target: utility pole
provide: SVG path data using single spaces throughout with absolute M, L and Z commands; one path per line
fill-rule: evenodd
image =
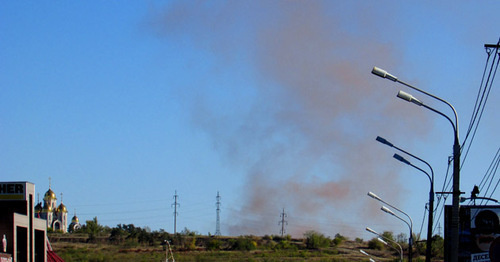
M 221 236 L 220 227 L 220 200 L 221 198 L 218 190 L 216 198 L 216 228 L 215 235 L 217 236 Z
M 175 191 L 174 199 L 174 203 L 172 205 L 174 208 L 174 234 L 176 234 L 176 218 L 178 214 L 177 211 L 177 206 L 181 206 L 180 205 L 177 201 L 178 198 L 177 191 Z
M 288 225 L 288 222 L 284 219 L 288 216 L 287 215 L 284 210 L 284 207 L 283 210 L 281 214 L 280 213 L 281 221 L 280 220 L 278 224 L 281 225 L 281 231 L 280 229 L 281 237 L 283 237 L 285 233 L 285 224 Z

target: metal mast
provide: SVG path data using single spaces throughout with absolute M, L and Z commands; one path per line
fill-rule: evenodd
M 288 225 L 288 222 L 284 219 L 288 216 L 287 215 L 284 210 L 284 207 L 283 210 L 281 214 L 280 213 L 281 221 L 280 220 L 278 224 L 281 225 L 281 231 L 280 229 L 281 237 L 283 237 L 286 231 L 285 230 L 285 224 Z
M 221 236 L 220 227 L 220 200 L 221 198 L 218 190 L 216 198 L 216 228 L 215 235 L 217 236 Z
M 174 199 L 174 203 L 172 205 L 174 208 L 174 234 L 176 234 L 176 219 L 178 214 L 177 211 L 177 206 L 181 206 L 180 205 L 177 201 L 178 198 L 177 191 L 175 191 Z

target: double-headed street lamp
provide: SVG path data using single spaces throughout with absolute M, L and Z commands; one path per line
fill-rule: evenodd
M 398 154 L 394 154 L 394 158 L 400 161 L 417 169 L 427 175 L 429 179 L 430 183 L 429 202 L 429 214 L 427 235 L 427 239 L 426 244 L 427 242 L 426 255 L 426 262 L 431 262 L 432 233 L 433 223 L 434 199 L 434 173 L 432 168 L 430 164 L 422 159 L 396 146 L 390 142 L 383 138 L 379 136 L 377 136 L 376 140 L 384 144 L 394 148 L 399 151 L 404 153 L 426 164 L 429 168 L 432 174 L 430 175 L 422 169 L 414 165 L 410 162 Z
M 413 237 L 413 232 L 412 227 L 413 229 L 413 223 L 411 218 L 408 214 L 396 207 L 388 203 L 372 192 L 368 192 L 368 194 L 367 195 L 387 205 L 408 217 L 409 221 L 409 223 L 405 220 L 399 216 L 397 215 L 391 210 L 384 206 L 382 206 L 381 210 L 396 217 L 408 225 L 410 233 L 409 240 L 409 247 L 408 258 L 409 262 L 413 261 L 412 260 Z
M 395 249 L 399 253 L 400 257 L 400 261 L 403 262 L 403 250 L 400 244 L 393 240 L 382 235 L 378 233 L 372 229 L 368 227 L 366 227 L 366 230 L 369 232 L 374 234 L 378 236 L 378 240 L 387 245 Z M 391 245 L 388 245 L 386 241 L 382 242 L 381 238 L 395 244 L 399 247 L 399 250 L 398 250 Z
M 443 99 L 404 82 L 380 68 L 374 67 L 372 73 L 380 77 L 388 79 L 392 81 L 397 82 L 433 98 L 442 102 L 449 106 L 453 111 L 455 120 L 454 122 L 446 115 L 426 105 L 422 102 L 411 95 L 402 91 L 398 92 L 398 97 L 426 108 L 434 112 L 439 114 L 449 120 L 453 127 L 454 133 L 453 156 L 453 191 L 451 219 L 450 232 L 450 254 L 449 261 L 458 262 L 459 235 L 459 208 L 461 191 L 460 190 L 460 161 L 461 149 L 459 141 L 458 122 L 458 117 L 455 109 L 451 104 Z

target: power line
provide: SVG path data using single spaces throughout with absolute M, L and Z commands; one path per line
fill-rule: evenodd
M 466 150 L 465 154 L 463 154 L 462 165 L 463 166 L 466 159 L 475 136 L 487 102 L 499 64 L 500 58 L 500 54 L 499 50 L 500 44 L 500 38 L 497 45 L 485 44 L 486 51 L 488 55 L 485 68 L 483 73 L 483 77 L 481 83 L 477 96 L 470 123 L 464 140 L 461 149 L 465 148 L 465 145 L 470 135 L 472 134 L 471 138 Z M 489 64 L 490 56 L 494 53 L 493 60 L 491 64 Z M 489 72 L 485 82 L 486 71 L 490 71 Z
M 489 173 L 488 177 L 492 177 L 489 180 L 488 186 L 484 195 L 487 195 L 494 180 L 500 161 L 500 155 L 498 154 L 500 150 L 500 147 L 498 152 L 497 150 L 497 153 L 491 164 L 489 169 Z M 490 199 L 491 197 L 495 191 L 498 185 L 498 183 L 497 183 L 491 193 L 490 195 Z M 482 204 L 484 200 L 482 200 L 480 204 L 482 205 Z
M 499 148 L 495 156 L 487 170 L 480 183 L 479 184 L 479 190 L 482 191 L 487 181 L 489 180 L 492 173 L 491 170 L 492 170 L 494 166 L 495 160 L 499 158 L 500 148 Z

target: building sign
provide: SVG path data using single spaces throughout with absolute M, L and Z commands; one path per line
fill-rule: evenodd
M 0 185 L 0 201 L 5 200 L 26 200 L 26 183 L 22 182 L 1 182 Z
M 490 262 L 499 261 L 500 233 L 500 206 L 461 206 L 460 209 L 459 246 L 459 261 L 464 262 Z M 444 231 L 448 233 L 450 223 L 451 221 L 451 206 L 446 206 L 445 224 L 448 228 Z

